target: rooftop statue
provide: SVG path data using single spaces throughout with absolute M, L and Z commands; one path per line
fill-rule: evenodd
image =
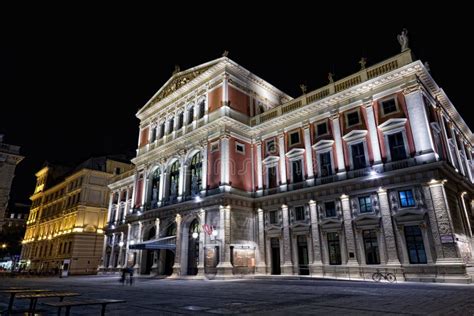
M 401 52 L 403 52 L 409 49 L 408 44 L 408 35 L 407 37 L 408 32 L 406 28 L 405 27 L 402 31 L 402 33 L 398 35 L 397 36 L 398 41 L 401 46 Z

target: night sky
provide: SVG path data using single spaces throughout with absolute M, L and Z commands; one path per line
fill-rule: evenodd
M 14 19 L 3 31 L 0 48 L 0 133 L 5 134 L 5 142 L 23 147 L 20 152 L 27 157 L 17 168 L 12 193 L 13 201 L 27 200 L 34 190 L 35 180 L 34 174 L 46 160 L 53 163 L 76 164 L 91 156 L 126 153 L 133 155 L 137 145 L 138 123 L 135 114 L 169 78 L 176 63 L 183 70 L 220 57 L 224 49 L 230 52 L 228 57 L 293 97 L 300 96 L 299 83 L 305 83 L 310 91 L 326 84 L 328 71 L 335 73 L 335 81 L 359 70 L 358 60 L 363 56 L 368 59 L 368 66 L 399 53 L 400 49 L 396 36 L 405 26 L 408 30 L 410 46 L 418 59 L 429 62 L 433 77 L 444 90 L 469 126 L 474 127 L 474 118 L 469 112 L 472 102 L 470 95 L 470 80 L 461 79 L 472 74 L 472 52 L 468 47 L 472 38 L 472 17 L 467 17 L 469 10 L 461 8 L 451 10 L 445 7 L 435 7 L 435 14 L 422 9 L 411 13 L 398 11 L 404 7 L 401 3 L 396 15 L 389 15 L 385 9 L 375 15 L 360 8 L 351 12 L 351 18 L 347 18 L 332 10 L 322 8 L 318 10 L 301 7 L 297 10 L 282 8 L 276 13 L 254 10 L 228 10 L 207 16 L 199 14 L 190 15 L 174 10 L 146 10 L 139 12 L 125 8 L 119 13 L 103 10 L 67 11 L 62 14 L 52 14 Z

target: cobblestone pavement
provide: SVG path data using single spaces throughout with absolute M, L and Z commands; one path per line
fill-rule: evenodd
M 81 298 L 98 298 L 125 299 L 127 303 L 107 306 L 107 315 L 165 315 L 188 314 L 213 315 L 218 314 L 256 314 L 260 315 L 317 314 L 345 315 L 349 314 L 366 315 L 394 314 L 419 315 L 474 315 L 474 285 L 461 285 L 410 283 L 406 282 L 394 284 L 355 281 L 327 280 L 260 279 L 250 280 L 209 281 L 205 280 L 181 280 L 146 278 L 137 278 L 132 286 L 119 284 L 118 277 L 104 276 L 84 276 L 64 278 L 0 278 L 0 286 L 24 286 L 48 289 L 73 291 L 81 293 Z M 72 308 L 72 315 L 99 315 L 100 306 L 82 307 Z M 8 297 L 0 294 L 0 308 L 6 308 Z M 25 300 L 15 300 L 15 307 L 27 306 Z M 53 315 L 55 311 L 51 310 L 49 314 Z

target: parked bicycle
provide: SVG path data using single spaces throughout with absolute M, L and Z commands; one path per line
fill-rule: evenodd
M 382 278 L 383 278 L 389 282 L 390 283 L 392 283 L 396 281 L 396 277 L 394 274 L 390 273 L 383 273 L 378 270 L 372 274 L 372 279 L 376 282 L 380 282 Z

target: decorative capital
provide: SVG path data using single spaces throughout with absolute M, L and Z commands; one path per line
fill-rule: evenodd
M 180 214 L 176 214 L 175 220 L 178 225 L 181 221 L 182 219 L 182 218 Z
M 412 93 L 417 92 L 422 90 L 422 88 L 420 84 L 416 83 L 409 85 L 405 87 L 404 88 L 402 92 L 405 96 Z

